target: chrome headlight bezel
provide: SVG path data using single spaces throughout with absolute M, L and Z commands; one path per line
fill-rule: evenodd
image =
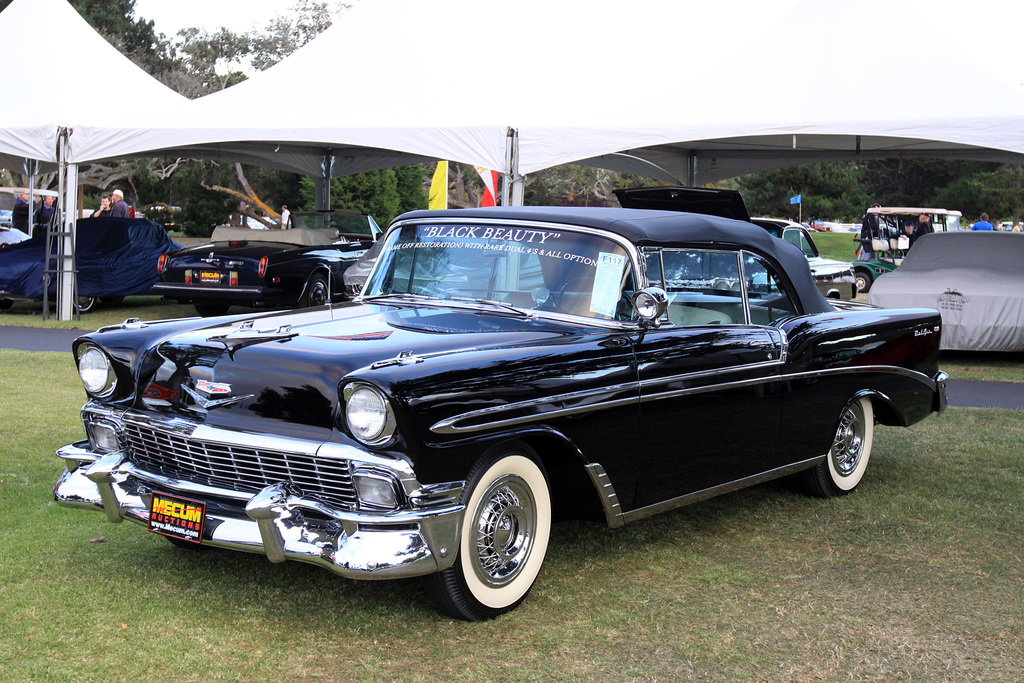
M 107 354 L 98 347 L 90 344 L 83 344 L 78 348 L 77 359 L 77 366 L 83 386 L 89 395 L 96 398 L 108 398 L 113 394 L 117 386 L 117 377 L 113 363 Z
M 396 426 L 395 416 L 388 397 L 378 388 L 367 383 L 355 382 L 345 386 L 343 391 L 345 424 L 348 431 L 355 439 L 368 446 L 379 446 L 388 443 L 395 434 Z

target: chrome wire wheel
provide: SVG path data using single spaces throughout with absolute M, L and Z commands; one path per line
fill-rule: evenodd
M 864 416 L 864 409 L 859 401 L 847 407 L 842 414 L 840 424 L 837 430 L 830 454 L 833 466 L 839 476 L 844 477 L 850 476 L 856 469 L 864 452 L 864 444 L 866 428 Z
M 451 566 L 441 572 L 425 577 L 428 594 L 441 611 L 456 618 L 474 621 L 490 619 L 514 609 L 526 598 L 543 565 L 550 535 L 552 511 L 551 494 L 543 466 L 535 451 L 520 440 L 493 447 L 481 456 L 469 473 L 463 499 L 465 508 L 457 556 Z
M 874 416 L 871 398 L 861 397 L 847 404 L 842 410 L 830 449 L 825 459 L 814 467 L 799 473 L 798 478 L 808 493 L 815 496 L 829 498 L 848 494 L 858 486 L 867 468 L 873 443 Z
M 483 584 L 495 587 L 504 586 L 518 576 L 530 554 L 536 536 L 538 523 L 536 505 L 528 484 L 518 475 L 506 475 L 494 482 L 483 495 L 482 505 L 478 509 L 475 520 L 476 548 L 473 564 L 474 573 Z

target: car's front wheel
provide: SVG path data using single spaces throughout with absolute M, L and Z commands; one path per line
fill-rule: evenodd
M 545 473 L 535 452 L 523 442 L 513 442 L 492 449 L 483 455 L 470 472 L 463 498 L 466 506 L 457 557 L 453 565 L 444 571 L 427 577 L 427 590 L 438 609 L 449 616 L 470 621 L 482 621 L 512 610 L 523 601 L 538 575 L 545 557 L 551 526 L 551 498 Z
M 856 287 L 858 293 L 868 293 L 873 282 L 873 278 L 871 274 L 862 270 L 858 270 L 855 274 Z
M 824 462 L 800 473 L 801 481 L 808 493 L 818 497 L 828 498 L 846 495 L 855 489 L 862 479 L 867 467 L 873 443 L 874 417 L 870 398 L 862 397 L 847 405 L 842 412 L 832 446 Z

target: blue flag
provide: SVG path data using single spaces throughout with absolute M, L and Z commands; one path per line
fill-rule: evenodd
M 802 203 L 802 195 L 797 195 L 791 198 L 790 199 L 790 204 L 798 204 Z

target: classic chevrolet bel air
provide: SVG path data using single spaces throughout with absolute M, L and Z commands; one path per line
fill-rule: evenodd
M 87 438 L 57 450 L 67 467 L 55 487 L 55 499 L 64 506 L 103 510 L 110 522 L 135 521 L 179 546 L 208 545 L 315 564 L 351 579 L 422 577 L 438 609 L 457 618 L 480 621 L 512 610 L 526 597 L 544 562 L 552 519 L 592 516 L 612 526 L 789 474 L 815 496 L 849 494 L 866 474 L 875 423 L 907 427 L 945 406 L 945 376 L 937 369 L 941 319 L 933 309 L 883 310 L 829 302 L 818 291 L 801 250 L 749 223 L 703 215 L 643 209 L 500 208 L 407 213 L 393 223 L 360 295 L 353 301 L 283 313 L 151 322 L 133 320 L 80 337 L 72 346 L 88 399 L 82 413 Z

